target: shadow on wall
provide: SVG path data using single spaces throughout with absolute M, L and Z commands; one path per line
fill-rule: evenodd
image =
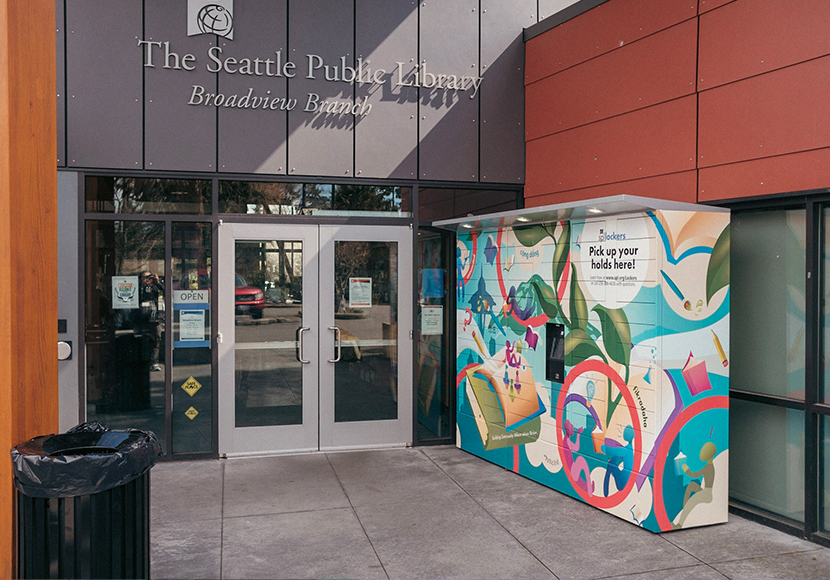
M 465 91 L 417 87 L 415 65 L 406 49 L 418 47 L 418 26 L 412 26 L 413 35 L 397 41 L 406 33 L 406 22 L 418 8 L 418 4 L 392 6 L 383 0 L 357 0 L 356 19 L 362 14 L 373 15 L 371 30 L 359 37 L 364 45 L 357 51 L 366 68 L 373 73 L 380 67 L 388 72 L 377 77 L 380 83 L 317 82 L 314 86 L 321 109 L 324 104 L 334 112 L 304 112 L 308 102 L 293 93 L 292 86 L 303 85 L 305 99 L 310 86 L 309 79 L 288 79 L 287 95 L 297 100 L 292 116 L 286 112 L 286 138 L 271 134 L 271 148 L 251 147 L 247 154 L 251 167 L 262 168 L 300 132 L 310 127 L 316 130 L 351 130 L 357 133 L 355 141 L 363 156 L 388 156 L 385 148 L 399 146 L 402 140 L 401 131 L 410 133 L 402 138 L 411 143 L 406 150 L 396 149 L 399 163 L 381 177 L 468 181 L 523 182 L 524 167 L 523 140 L 524 91 L 523 80 L 523 44 L 521 27 L 517 27 L 515 37 L 503 53 L 488 66 L 475 87 L 471 78 Z M 412 105 L 404 112 L 421 120 L 426 108 L 441 116 L 427 132 L 422 124 L 419 144 L 417 125 L 408 126 L 393 121 L 405 117 L 399 113 L 379 112 L 384 104 Z M 391 64 L 371 57 L 375 51 L 381 51 L 381 58 L 391 50 L 382 46 L 389 41 L 400 50 L 398 58 L 409 62 Z M 498 176 L 510 174 L 512 178 L 479 176 L 479 163 L 492 169 L 491 174 Z M 330 76 L 342 75 L 344 62 L 331 63 Z M 373 114 L 390 120 L 382 125 L 368 117 Z M 297 58 L 298 71 L 308 65 L 306 61 Z M 353 58 L 344 65 L 354 70 L 358 68 Z M 488 127 L 479 136 L 480 118 Z M 414 174 L 420 155 L 421 175 Z M 360 124 L 365 124 L 366 134 L 358 131 Z M 324 78 L 325 70 L 319 70 L 317 79 Z M 348 107 L 358 113 L 340 113 Z M 321 19 L 329 15 L 326 11 L 320 11 Z M 416 61 L 422 61 L 422 54 L 417 54 Z M 361 30 L 358 21 L 354 29 Z
M 58 46 L 66 45 L 65 57 L 59 50 L 59 76 L 66 71 L 64 91 L 76 96 L 66 107 L 66 167 L 270 174 L 296 176 L 309 175 L 509 183 L 523 183 L 523 27 L 535 23 L 536 0 L 436 0 L 427 4 L 381 0 L 324 0 L 290 3 L 285 0 L 248 0 L 236 3 L 234 40 L 211 35 L 184 36 L 188 4 L 149 0 L 118 3 L 64 2 L 66 30 L 58 30 Z M 325 70 L 316 67 L 314 79 L 307 78 L 312 53 L 329 66 L 329 79 L 364 62 L 377 73 L 376 82 L 359 84 L 325 79 Z M 445 75 L 443 89 L 418 87 L 414 81 L 420 62 L 433 76 Z M 293 77 L 287 79 L 282 64 L 294 62 Z M 309 95 L 319 107 L 309 113 Z M 467 91 L 456 90 L 464 77 Z M 147 65 L 148 54 L 154 54 L 155 64 Z M 257 59 L 261 74 L 251 72 Z M 270 61 L 270 74 L 260 70 Z M 223 73 L 211 72 L 228 63 Z

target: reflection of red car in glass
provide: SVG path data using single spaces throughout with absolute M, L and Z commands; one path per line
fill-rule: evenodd
M 263 291 L 255 287 L 249 286 L 246 280 L 239 275 L 235 273 L 235 309 L 237 314 L 249 314 L 256 319 L 262 318 L 265 306 L 265 300 Z

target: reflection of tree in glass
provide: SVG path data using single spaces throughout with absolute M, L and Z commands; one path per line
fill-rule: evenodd
M 279 268 L 274 280 L 275 286 L 281 287 L 285 291 L 296 301 L 302 301 L 302 251 L 294 248 L 296 242 L 277 242 L 277 249 L 279 256 Z
M 306 184 L 304 188 L 304 208 L 311 209 L 331 210 L 332 185 L 322 184 Z M 310 211 L 305 213 L 311 213 Z
M 349 311 L 348 306 L 349 277 L 367 277 L 372 279 L 372 305 L 390 304 L 390 299 L 394 292 L 393 286 L 395 281 L 390 275 L 391 268 L 390 255 L 395 253 L 387 242 L 369 242 L 341 241 L 336 243 L 335 250 L 335 307 L 337 312 Z
M 349 278 L 366 274 L 370 252 L 368 242 L 337 242 L 335 253 L 335 312 L 347 312 L 347 299 Z
M 289 297 L 296 301 L 302 301 L 302 249 L 301 242 L 289 241 L 257 242 L 247 242 L 237 241 L 236 246 L 236 273 L 244 279 L 247 285 L 261 289 L 272 300 L 279 302 L 285 301 Z
M 219 211 L 225 213 L 294 215 L 299 214 L 311 214 L 315 210 L 372 211 L 399 212 L 403 207 L 402 196 L 405 188 L 352 185 L 273 183 L 233 181 L 221 181 L 219 194 L 220 204 Z
M 302 184 L 229 181 L 221 181 L 219 189 L 220 212 L 226 213 L 292 215 L 301 214 Z
M 116 275 L 126 275 L 139 274 L 142 270 L 150 269 L 157 263 L 164 264 L 164 224 L 157 222 L 140 222 L 122 221 L 113 223 L 115 232 L 114 238 L 116 262 L 115 267 Z M 164 272 L 154 272 L 153 273 L 163 276 Z
M 98 195 L 111 197 L 116 213 L 162 213 L 167 212 L 205 214 L 211 213 L 210 207 L 211 187 L 209 180 L 158 179 L 147 179 L 119 177 L 114 179 L 111 190 L 106 187 L 98 188 Z
M 265 267 L 266 262 L 265 255 L 265 244 L 260 242 L 236 242 L 236 256 L 235 261 L 236 273 L 244 279 L 248 285 L 259 288 L 262 288 L 267 275 Z
M 348 211 L 385 211 L 398 212 L 401 208 L 400 188 L 396 187 L 341 185 L 336 188 L 334 196 L 334 209 Z
M 178 223 L 174 222 L 172 226 L 172 239 L 171 254 L 173 259 L 171 275 L 173 276 L 174 288 L 187 289 L 206 289 L 210 287 L 211 259 L 211 236 L 212 228 L 210 224 L 202 223 Z

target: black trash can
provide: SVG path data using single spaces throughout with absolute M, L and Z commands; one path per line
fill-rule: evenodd
M 36 437 L 12 449 L 14 483 L 17 490 L 18 578 L 149 578 L 149 506 L 150 492 L 149 471 L 162 453 L 157 438 L 152 432 L 133 430 L 111 430 L 97 422 L 81 424 L 64 434 Z

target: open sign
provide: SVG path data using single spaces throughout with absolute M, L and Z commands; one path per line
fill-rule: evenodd
M 174 290 L 173 295 L 173 304 L 209 304 L 210 300 L 209 293 L 211 292 L 207 289 L 200 290 Z

